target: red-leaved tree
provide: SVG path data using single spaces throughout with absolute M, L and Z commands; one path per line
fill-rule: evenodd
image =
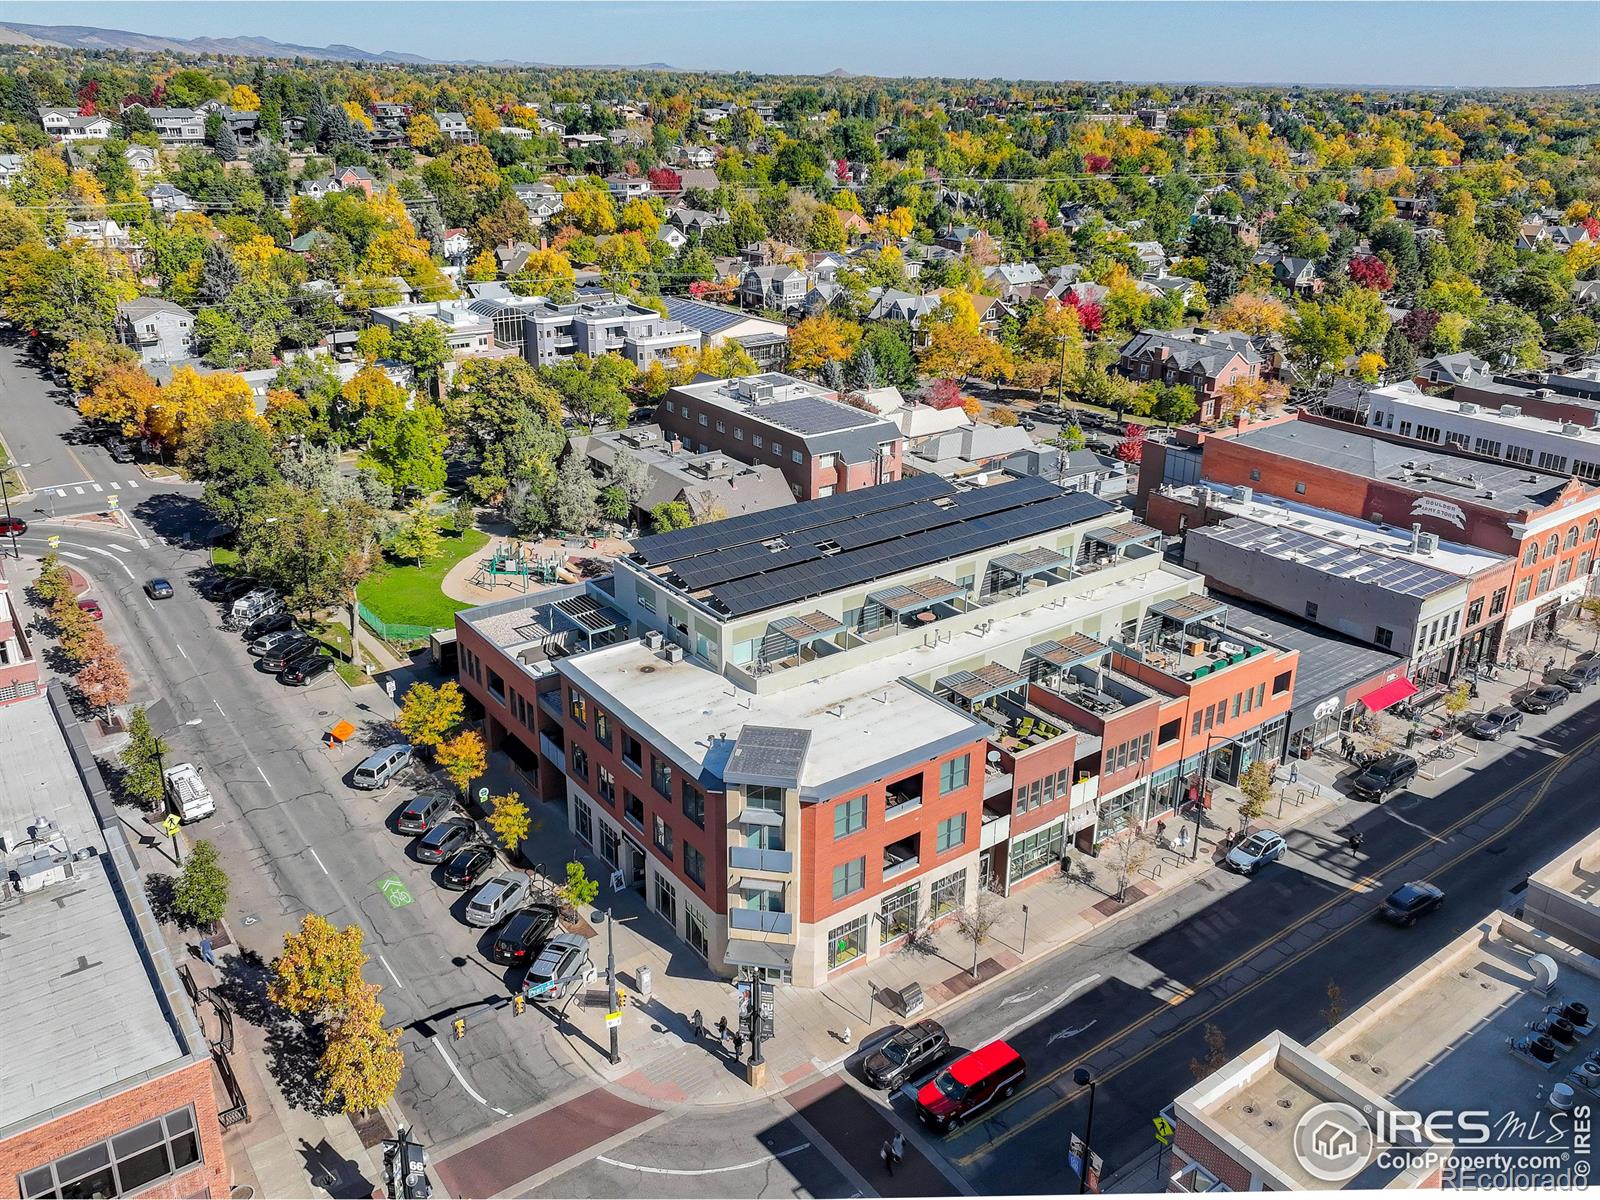
M 1600 241 L 1600 217 L 1592 216 L 1588 216 L 1582 223 L 1591 240 L 1596 241 Z
M 1113 448 L 1113 456 L 1123 462 L 1136 465 L 1142 462 L 1146 431 L 1145 427 L 1132 423 L 1125 425 L 1123 439 Z
M 850 165 L 847 159 L 839 158 L 834 165 L 834 171 L 836 180 L 841 183 L 849 182 L 851 176 Z
M 1093 173 L 1100 173 L 1105 171 L 1110 167 L 1111 159 L 1109 155 L 1098 153 L 1092 153 L 1084 155 L 1084 164 L 1087 170 Z
M 676 193 L 681 191 L 683 186 L 682 176 L 676 171 L 664 166 L 657 166 L 648 172 L 647 177 L 653 189 L 658 192 L 669 193 Z
M 1101 306 L 1096 302 L 1082 299 L 1074 292 L 1070 290 L 1063 295 L 1063 304 L 1073 309 L 1077 315 L 1080 327 L 1087 332 L 1099 332 L 1103 322 L 1103 312 Z
M 962 407 L 963 401 L 958 383 L 951 379 L 943 378 L 935 381 L 929 386 L 925 395 L 925 401 L 929 406 L 939 410 Z
M 1371 255 L 1355 256 L 1349 261 L 1348 272 L 1351 280 L 1359 285 L 1382 292 L 1390 290 L 1394 282 L 1388 266 L 1382 259 Z

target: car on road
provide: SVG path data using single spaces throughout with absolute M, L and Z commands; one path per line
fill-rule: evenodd
M 314 653 L 320 644 L 314 639 L 302 633 L 260 655 L 260 662 L 263 669 L 274 674 L 280 673 L 293 664 L 298 658 Z
M 1380 912 L 1384 918 L 1400 926 L 1410 926 L 1422 916 L 1440 907 L 1445 895 L 1438 887 L 1423 881 L 1411 881 L 1399 887 L 1384 900 Z
M 448 816 L 453 806 L 453 798 L 447 793 L 434 792 L 419 794 L 411 799 L 396 818 L 396 828 L 398 832 L 417 836 L 425 834 L 436 824 Z
M 872 1051 L 862 1062 L 862 1075 L 870 1086 L 881 1089 L 892 1089 L 903 1084 L 923 1070 L 937 1063 L 949 1048 L 949 1035 L 937 1021 L 925 1020 L 909 1026 L 891 1026 L 892 1034 Z
M 287 666 L 279 675 L 280 683 L 293 687 L 306 686 L 319 677 L 334 669 L 335 660 L 328 652 L 320 651 L 301 656 Z
M 1546 671 L 1543 682 L 1561 687 L 1573 694 L 1580 693 L 1600 679 L 1600 662 L 1592 661 L 1568 668 Z
M 0 536 L 23 536 L 27 533 L 28 527 L 27 522 L 20 518 L 0 516 Z
M 252 621 L 241 630 L 241 635 L 245 641 L 251 641 L 269 634 L 294 628 L 295 622 L 293 615 L 284 609 L 279 609 L 259 617 Z
M 563 932 L 551 939 L 525 973 L 521 986 L 523 997 L 540 1002 L 553 1002 L 561 1000 L 580 984 L 594 978 L 598 972 L 589 959 L 587 939 L 575 933 Z
M 1515 704 L 1526 712 L 1537 714 L 1547 713 L 1565 704 L 1571 694 L 1566 688 L 1553 684 L 1547 684 L 1536 688 L 1523 690 L 1513 697 Z
M 1019 1053 L 1003 1040 L 996 1040 L 957 1059 L 918 1090 L 916 1099 L 918 1118 L 940 1133 L 952 1131 L 995 1101 L 1011 1097 L 1025 1078 L 1025 1063 Z
M 460 849 L 441 869 L 440 881 L 442 886 L 450 890 L 465 891 L 473 887 L 497 861 L 493 848 L 486 844 L 475 844 Z
M 556 929 L 560 911 L 552 904 L 538 903 L 524 908 L 512 914 L 503 924 L 491 944 L 490 956 L 493 961 L 509 965 L 536 960 Z
M 104 614 L 100 603 L 93 599 L 86 599 L 78 602 L 77 607 L 95 621 L 103 621 Z
M 497 924 L 504 916 L 518 908 L 526 901 L 530 888 L 529 877 L 520 873 L 504 872 L 484 883 L 468 902 L 465 912 L 466 923 L 474 926 L 487 927 Z
M 398 773 L 412 762 L 414 750 L 409 743 L 396 743 L 378 749 L 356 766 L 351 777 L 351 786 L 364 790 L 374 790 L 387 787 Z
M 1231 849 L 1222 862 L 1226 869 L 1249 877 L 1262 866 L 1278 860 L 1287 851 L 1287 844 L 1282 837 L 1269 831 L 1259 831 L 1252 834 Z
M 1065 419 L 1068 414 L 1061 406 L 1053 402 L 1044 402 L 1034 406 L 1033 412 L 1036 416 L 1055 421 Z
M 466 817 L 453 817 L 434 826 L 415 843 L 418 860 L 429 863 L 440 863 L 464 847 L 476 837 L 477 831 L 474 821 Z
M 107 440 L 106 447 L 109 455 L 113 461 L 121 464 L 132 463 L 135 457 L 132 446 L 126 438 L 114 437 Z
M 1486 712 L 1468 727 L 1472 736 L 1482 740 L 1498 741 L 1504 734 L 1514 731 L 1522 725 L 1524 714 L 1511 705 L 1500 705 Z
M 1356 794 L 1381 804 L 1390 793 L 1402 788 L 1416 777 L 1418 770 L 1418 761 L 1409 755 L 1391 751 L 1366 764 L 1351 782 L 1351 788 Z
M 297 642 L 310 640 L 300 630 L 293 628 L 285 628 L 254 639 L 247 645 L 247 652 L 253 657 L 261 657 Z
M 174 595 L 174 590 L 171 584 L 167 579 L 160 577 L 148 579 L 143 586 L 146 594 L 153 599 L 168 599 Z

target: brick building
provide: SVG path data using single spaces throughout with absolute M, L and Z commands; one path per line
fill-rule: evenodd
M 15 703 L 37 695 L 41 689 L 39 665 L 24 629 L 25 623 L 18 612 L 9 590 L 3 565 L 0 565 L 0 705 Z
M 1229 386 L 1236 381 L 1263 378 L 1269 371 L 1268 359 L 1248 336 L 1240 333 L 1197 328 L 1177 331 L 1141 330 L 1119 349 L 1118 371 L 1136 381 L 1187 385 L 1194 390 L 1199 406 L 1198 420 L 1206 424 L 1219 416 L 1218 403 Z
M 780 372 L 736 379 L 704 379 L 670 389 L 657 408 L 656 419 L 666 435 L 700 451 L 717 450 L 742 463 L 774 465 L 783 471 L 797 499 L 808 500 L 875 486 L 901 478 L 905 440 L 896 423 L 839 401 L 832 391 Z
M 1213 519 L 1197 510 L 1195 485 L 1236 495 L 1245 488 L 1256 498 L 1278 498 L 1400 529 L 1415 527 L 1424 534 L 1512 558 L 1515 563 L 1505 598 L 1486 597 L 1483 618 L 1502 606 L 1506 614 L 1497 653 L 1526 642 L 1535 631 L 1571 617 L 1590 591 L 1600 545 L 1600 488 L 1583 480 L 1521 464 L 1492 462 L 1455 452 L 1398 443 L 1387 432 L 1289 415 L 1240 428 L 1217 431 L 1181 430 L 1174 442 L 1148 444 L 1141 466 L 1136 507 L 1148 523 L 1169 533 Z
M 1053 874 L 1063 858 L 1198 793 L 1206 775 L 1229 779 L 1281 741 L 1298 653 L 1231 633 L 1225 607 L 1200 594 L 1200 578 L 1163 562 L 1156 535 L 1105 501 L 1028 478 L 967 491 L 935 478 L 920 478 L 641 540 L 608 580 L 521 597 L 457 615 L 461 684 L 483 708 L 489 738 L 532 776 L 541 799 L 564 805 L 570 825 L 718 971 L 758 970 L 809 987 L 869 959 L 987 890 L 1003 894 Z
M 145 888 L 86 743 L 59 688 L 0 708 L 0 922 L 4 967 L 0 974 L 0 1028 L 7 1051 L 0 1061 L 0 1197 L 90 1196 L 224 1197 L 231 1186 L 209 1050 L 145 899 Z

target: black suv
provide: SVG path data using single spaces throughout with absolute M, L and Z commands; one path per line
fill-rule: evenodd
M 559 913 L 554 905 L 538 903 L 517 911 L 502 925 L 490 948 L 490 957 L 497 962 L 507 964 L 525 963 L 534 960 L 556 929 Z
M 319 643 L 309 636 L 300 636 L 262 655 L 259 660 L 264 670 L 273 673 L 280 673 L 293 664 L 299 658 L 313 654 L 317 650 Z
M 1442 904 L 1444 893 L 1438 887 L 1423 881 L 1412 881 L 1401 886 L 1388 896 L 1381 907 L 1381 915 L 1391 922 L 1404 927 L 1410 926 L 1420 917 L 1434 910 Z
M 450 890 L 464 891 L 474 886 L 481 877 L 497 861 L 494 848 L 481 843 L 468 846 L 458 851 L 442 868 L 440 879 L 441 885 Z
M 244 641 L 253 641 L 268 634 L 291 629 L 295 626 L 295 620 L 292 614 L 284 609 L 280 608 L 272 612 L 263 615 L 250 622 L 240 633 Z
M 937 1062 L 949 1048 L 949 1038 L 943 1027 L 935 1021 L 925 1020 L 908 1027 L 895 1026 L 891 1036 L 870 1053 L 862 1063 L 863 1076 L 872 1087 L 883 1089 L 895 1088 Z
M 1388 794 L 1405 786 L 1418 774 L 1418 761 L 1407 754 L 1394 752 L 1382 756 L 1371 762 L 1355 777 L 1351 784 L 1352 790 L 1359 795 L 1381 803 Z

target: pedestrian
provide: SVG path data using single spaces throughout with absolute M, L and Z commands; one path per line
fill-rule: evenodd
M 893 1148 L 891 1142 L 886 1139 L 882 1144 L 880 1148 L 880 1157 L 886 1167 L 888 1174 L 892 1177 L 894 1173 L 894 1163 Z
M 1298 778 L 1298 760 L 1291 761 L 1289 775 L 1289 782 L 1292 784 L 1297 782 Z
M 722 1015 L 719 1019 L 716 1026 L 718 1037 L 719 1045 L 723 1043 L 727 1040 L 728 1032 L 728 1023 L 726 1017 Z
M 1158 847 L 1166 847 L 1166 842 L 1165 831 L 1166 825 L 1165 820 L 1159 820 L 1156 825 L 1156 843 Z
M 742 1031 L 736 1030 L 732 1033 L 733 1049 L 733 1055 L 736 1061 L 740 1059 L 742 1054 L 744 1042 L 744 1037 Z
M 902 1163 L 904 1159 L 905 1143 L 902 1133 L 896 1131 L 892 1140 L 891 1147 L 891 1155 L 896 1164 Z
M 1364 839 L 1364 835 L 1359 831 L 1354 831 L 1349 835 L 1348 844 L 1352 851 L 1359 851 Z
M 693 1011 L 690 1022 L 692 1035 L 694 1040 L 698 1041 L 704 1030 L 704 1026 L 703 1017 L 701 1012 L 698 1008 Z
M 1545 671 L 1548 672 L 1554 668 L 1556 664 L 1556 657 L 1551 654 L 1545 665 Z

